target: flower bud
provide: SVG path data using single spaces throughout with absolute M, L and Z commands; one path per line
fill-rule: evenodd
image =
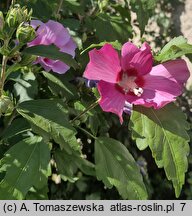
M 0 98 L 0 117 L 2 114 L 6 115 L 10 115 L 12 112 L 14 108 L 13 103 L 9 97 L 4 95 L 3 94 Z
M 9 27 L 13 28 L 17 28 L 22 22 L 27 22 L 30 18 L 31 13 L 29 14 L 27 9 L 25 7 L 21 8 L 19 4 L 15 5 L 15 7 L 10 9 L 7 15 L 6 20 L 7 23 Z
M 3 30 L 4 26 L 4 17 L 2 11 L 0 11 L 0 32 Z
M 85 83 L 88 88 L 93 88 L 97 86 L 98 81 L 97 80 L 93 80 L 85 79 Z
M 109 2 L 109 0 L 100 0 L 98 3 L 99 8 L 102 13 L 103 11 L 107 6 Z
M 17 30 L 16 33 L 16 37 L 19 42 L 20 43 L 25 44 L 33 40 L 36 36 L 36 34 L 34 28 L 32 26 L 25 24 L 27 25 L 20 25 Z
M 37 56 L 27 54 L 23 54 L 21 57 L 21 61 L 18 63 L 22 66 L 27 66 L 33 63 L 33 61 L 34 63 L 37 58 Z

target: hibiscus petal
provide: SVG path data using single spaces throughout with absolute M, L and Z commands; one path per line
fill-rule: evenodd
M 34 29 L 38 27 L 39 26 L 44 25 L 44 23 L 42 21 L 38 20 L 32 20 L 31 19 L 30 24 Z
M 143 93 L 140 97 L 132 95 L 127 94 L 126 96 L 126 100 L 130 103 L 136 105 L 141 105 L 147 107 L 155 107 L 153 108 L 158 109 L 175 100 L 175 97 L 173 100 L 173 95 L 169 94 L 170 93 L 163 92 L 163 93 L 157 90 L 153 90 L 145 89 Z
M 38 57 L 36 61 L 35 60 L 34 64 L 38 64 L 39 63 L 48 73 L 51 69 L 51 67 L 45 62 L 43 57 Z
M 176 59 L 178 60 L 172 60 L 162 64 L 160 64 L 152 68 L 151 72 L 147 75 L 145 77 L 147 78 L 153 76 L 161 76 L 164 78 L 168 78 L 166 79 L 171 80 L 182 86 L 186 82 L 190 75 L 190 73 L 186 63 L 185 60 L 181 59 Z M 152 82 L 151 84 L 153 84 Z
M 116 114 L 120 117 L 119 118 L 122 125 L 123 120 L 122 116 L 125 103 L 125 98 L 123 94 L 116 88 L 115 84 L 109 83 L 104 81 L 100 81 L 98 84 L 98 89 L 101 96 L 101 101 L 100 99 L 99 103 L 104 112 L 111 112 Z
M 150 72 L 152 68 L 153 63 L 153 59 L 150 46 L 145 42 L 142 46 L 139 52 L 136 53 L 130 62 L 130 65 L 137 70 L 139 76 L 140 75 L 144 75 Z
M 128 70 L 129 68 L 130 70 L 130 63 L 132 59 L 136 53 L 140 52 L 140 49 L 136 46 L 130 42 L 125 43 L 122 47 L 121 54 L 122 57 L 121 60 L 121 64 L 124 71 Z
M 70 67 L 64 63 L 60 61 L 56 61 L 53 65 L 51 65 L 52 70 L 57 73 L 62 74 L 63 74 L 68 70 L 69 70 Z
M 68 52 L 73 52 L 69 49 L 72 48 L 74 48 L 75 50 L 76 47 L 70 36 L 68 31 L 63 25 L 58 22 L 51 20 L 50 20 L 46 23 L 44 23 L 38 20 L 32 20 L 31 22 L 31 26 L 36 29 L 38 26 L 37 32 L 37 36 L 32 42 L 28 43 L 28 46 L 33 46 L 41 44 L 46 45 L 54 44 L 58 47 L 63 48 L 61 47 L 66 46 L 66 50 L 70 51 Z
M 32 20 L 30 24 L 31 24 L 31 25 L 35 30 L 37 27 L 36 35 L 37 37 L 32 41 L 28 43 L 29 48 L 31 46 L 35 46 L 41 44 L 48 45 L 46 41 L 46 37 L 47 31 L 46 25 L 42 22 L 38 20 Z
M 119 59 L 118 54 L 110 44 L 106 44 L 99 50 L 94 49 L 89 52 L 90 61 L 86 68 L 86 69 L 83 76 L 88 79 L 93 80 L 101 80 L 112 83 L 116 83 L 117 78 L 118 74 L 121 70 L 120 63 Z
M 172 102 L 173 101 L 176 99 L 173 99 L 172 95 L 166 93 L 161 96 L 161 92 L 153 90 L 145 89 L 142 95 L 139 97 L 131 95 L 128 95 L 126 96 L 126 100 L 130 103 L 134 104 L 135 105 L 141 105 L 147 107 L 154 107 L 156 109 L 160 108 L 170 102 L 170 98 Z
M 55 72 L 60 74 L 64 74 L 69 68 L 69 66 L 62 62 L 57 60 L 54 60 L 42 57 L 38 57 L 37 61 L 34 63 L 37 64 L 37 63 L 41 64 L 41 65 L 48 73 L 51 70 Z
M 63 46 L 69 41 L 70 37 L 68 30 L 61 24 L 52 20 L 50 20 L 46 23 L 45 24 L 47 28 L 47 31 L 45 43 L 47 43 L 47 45 L 52 43 L 59 47 Z
M 68 44 L 66 44 L 59 50 L 62 52 L 68 53 L 69 54 L 73 56 L 74 58 L 75 54 L 75 50 L 77 47 L 76 43 L 72 40 L 74 39 L 70 39 L 67 43 Z
M 170 61 L 156 66 L 155 66 L 150 73 L 144 76 L 143 75 L 144 83 L 144 93 L 138 98 L 132 98 L 130 99 L 133 104 L 138 105 L 142 105 L 148 107 L 152 106 L 156 109 L 158 109 L 173 101 L 175 101 L 176 97 L 180 95 L 182 93 L 182 89 L 183 85 L 187 80 L 188 79 L 190 74 L 187 66 L 185 61 L 181 59 L 177 60 Z

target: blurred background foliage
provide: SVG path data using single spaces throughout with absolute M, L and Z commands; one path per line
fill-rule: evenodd
M 88 53 L 80 55 L 80 52 L 91 45 L 92 43 L 96 44 L 102 41 L 118 41 L 123 43 L 128 40 L 139 41 L 138 43 L 145 40 L 152 44 L 156 52 L 173 37 L 181 34 L 179 27 L 174 18 L 174 12 L 177 7 L 184 7 L 185 0 L 108 0 L 26 0 L 18 0 L 17 2 L 22 5 L 33 9 L 33 17 L 45 21 L 50 19 L 57 20 L 67 27 L 78 45 L 80 51 L 77 51 L 76 59 L 82 66 L 80 70 L 65 74 L 65 76 L 53 75 L 60 79 L 67 87 L 71 89 L 72 94 L 66 92 L 60 86 L 56 86 L 51 77 L 45 73 L 34 73 L 39 70 L 38 65 L 32 69 L 23 69 L 22 73 L 16 72 L 12 75 L 6 85 L 6 89 L 12 89 L 17 100 L 24 101 L 29 99 L 64 98 L 70 102 L 70 98 L 82 98 L 84 105 L 89 104 L 93 97 L 93 92 L 85 87 L 80 78 L 88 61 Z M 121 141 L 127 147 L 134 157 L 137 162 L 143 176 L 149 195 L 149 199 L 175 199 L 174 191 L 171 183 L 167 180 L 163 169 L 158 169 L 148 148 L 140 153 L 127 131 L 129 116 L 124 116 L 127 121 L 121 126 L 117 117 L 108 113 L 103 113 L 98 106 L 92 113 L 88 126 L 93 134 L 98 132 L 103 135 L 108 132 L 111 137 Z M 53 148 L 51 164 L 52 174 L 49 178 L 48 186 L 37 192 L 34 188 L 28 192 L 26 199 L 121 199 L 116 189 L 108 189 L 94 177 L 83 174 L 78 167 L 69 162 L 68 177 L 58 173 L 58 167 L 55 166 L 55 161 L 59 164 L 62 171 L 63 162 L 59 162 L 60 158 L 54 158 L 54 151 L 59 151 L 55 142 Z M 183 95 L 179 97 L 177 103 L 188 116 L 188 121 L 192 128 L 192 92 L 190 89 L 185 91 Z M 93 162 L 93 140 L 88 138 L 79 130 L 77 136 L 82 147 L 82 151 L 89 161 Z M 186 181 L 179 199 L 192 199 L 192 172 L 188 172 L 186 176 Z M 21 133 L 7 139 L 9 146 L 22 139 L 26 133 Z M 9 6 L 11 1 L 7 0 L 0 0 L 0 10 L 6 12 Z M 25 119 L 19 120 L 19 124 L 23 131 L 27 130 L 29 126 Z M 9 122 L 9 117 L 5 117 L 0 123 L 3 127 L 7 127 L 5 122 Z M 8 147 L 8 146 L 5 142 L 0 153 L 1 157 Z M 189 160 L 189 170 L 192 170 L 192 157 L 190 153 Z M 83 109 L 82 104 L 77 102 L 76 106 L 79 110 Z M 61 152 L 60 157 L 65 157 L 64 152 Z M 190 135 L 192 139 L 192 133 L 190 129 Z M 88 94 L 83 95 L 84 91 Z M 86 122 L 86 115 L 84 121 Z

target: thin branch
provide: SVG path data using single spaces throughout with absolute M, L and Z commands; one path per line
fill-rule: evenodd
M 63 4 L 63 0 L 60 0 L 58 8 L 56 13 L 56 17 L 58 17 L 61 10 L 61 8 Z
M 82 112 L 80 114 L 70 121 L 70 123 L 74 123 L 76 120 L 80 118 L 86 113 L 97 106 L 100 99 L 94 102 L 94 103 L 89 106 Z
M 96 140 L 98 138 L 96 137 L 92 134 L 86 130 L 82 128 L 79 126 L 75 125 L 76 129 L 77 128 L 92 138 Z

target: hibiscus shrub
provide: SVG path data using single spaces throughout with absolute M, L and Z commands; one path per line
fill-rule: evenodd
M 161 199 L 192 198 L 192 186 L 186 182 L 186 173 L 190 183 L 190 171 L 191 167 L 189 137 L 188 132 L 191 120 L 188 112 L 190 108 L 188 102 L 191 93 L 184 88 L 190 74 L 187 64 L 181 57 L 192 53 L 192 47 L 183 36 L 176 37 L 171 40 L 157 53 L 158 45 L 152 49 L 150 45 L 153 41 L 148 41 L 148 32 L 144 30 L 149 18 L 155 14 L 156 0 L 129 1 L 121 0 L 51 0 L 29 1 L 0 1 L 0 52 L 1 56 L 0 99 L 0 139 L 0 199 Z M 137 18 L 133 23 L 132 12 L 136 12 Z M 132 42 L 136 36 L 140 38 L 138 44 Z M 139 26 L 140 31 L 135 30 L 135 26 Z M 184 91 L 185 96 L 180 97 Z

